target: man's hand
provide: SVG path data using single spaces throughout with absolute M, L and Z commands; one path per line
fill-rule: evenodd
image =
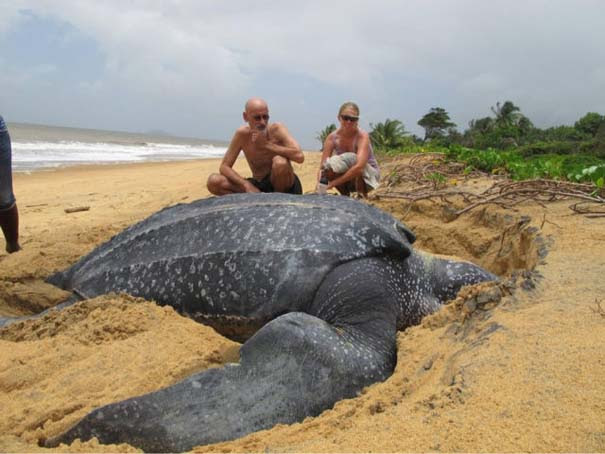
M 263 149 L 267 143 L 267 129 L 263 129 L 265 130 L 253 130 L 251 133 L 251 142 L 254 144 L 257 149 Z

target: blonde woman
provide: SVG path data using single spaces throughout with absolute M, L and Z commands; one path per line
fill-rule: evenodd
M 369 134 L 358 126 L 360 111 L 358 106 L 352 102 L 346 102 L 339 108 L 338 117 L 341 126 L 325 139 L 318 178 L 323 169 L 328 179 L 328 189 L 336 188 L 341 194 L 349 196 L 353 191 L 365 198 L 369 190 L 376 189 L 379 184 L 380 174 L 378 166 L 370 141 Z

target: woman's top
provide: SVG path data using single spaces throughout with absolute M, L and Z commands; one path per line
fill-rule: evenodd
M 2 116 L 0 114 L 0 132 L 3 132 L 7 130 L 6 124 Z
M 334 146 L 332 152 L 332 156 L 342 154 L 351 151 L 340 148 L 339 139 L 338 134 L 333 134 L 332 138 Z M 371 143 L 372 142 L 368 142 L 369 150 L 368 164 L 377 170 L 379 170 L 377 161 L 375 157 Z M 353 148 L 352 152 L 356 154 L 358 153 L 357 144 L 359 134 L 356 134 L 353 144 Z

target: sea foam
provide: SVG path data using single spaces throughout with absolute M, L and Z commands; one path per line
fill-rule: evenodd
M 104 164 L 152 161 L 165 161 L 216 158 L 222 158 L 227 147 L 209 144 L 198 144 L 144 143 L 131 144 L 100 142 L 60 141 L 56 142 L 42 141 L 29 141 L 25 142 L 13 141 L 12 146 L 13 150 L 12 157 L 14 171 L 29 171 L 73 165 Z

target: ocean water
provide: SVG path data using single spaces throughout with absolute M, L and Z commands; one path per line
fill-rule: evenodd
M 77 165 L 87 165 L 129 163 L 152 161 L 170 161 L 215 158 L 222 158 L 229 144 L 222 142 L 214 142 L 201 139 L 176 137 L 160 134 L 140 134 L 100 130 L 71 128 L 17 123 L 7 123 L 12 143 L 12 163 L 14 172 L 28 172 Z

